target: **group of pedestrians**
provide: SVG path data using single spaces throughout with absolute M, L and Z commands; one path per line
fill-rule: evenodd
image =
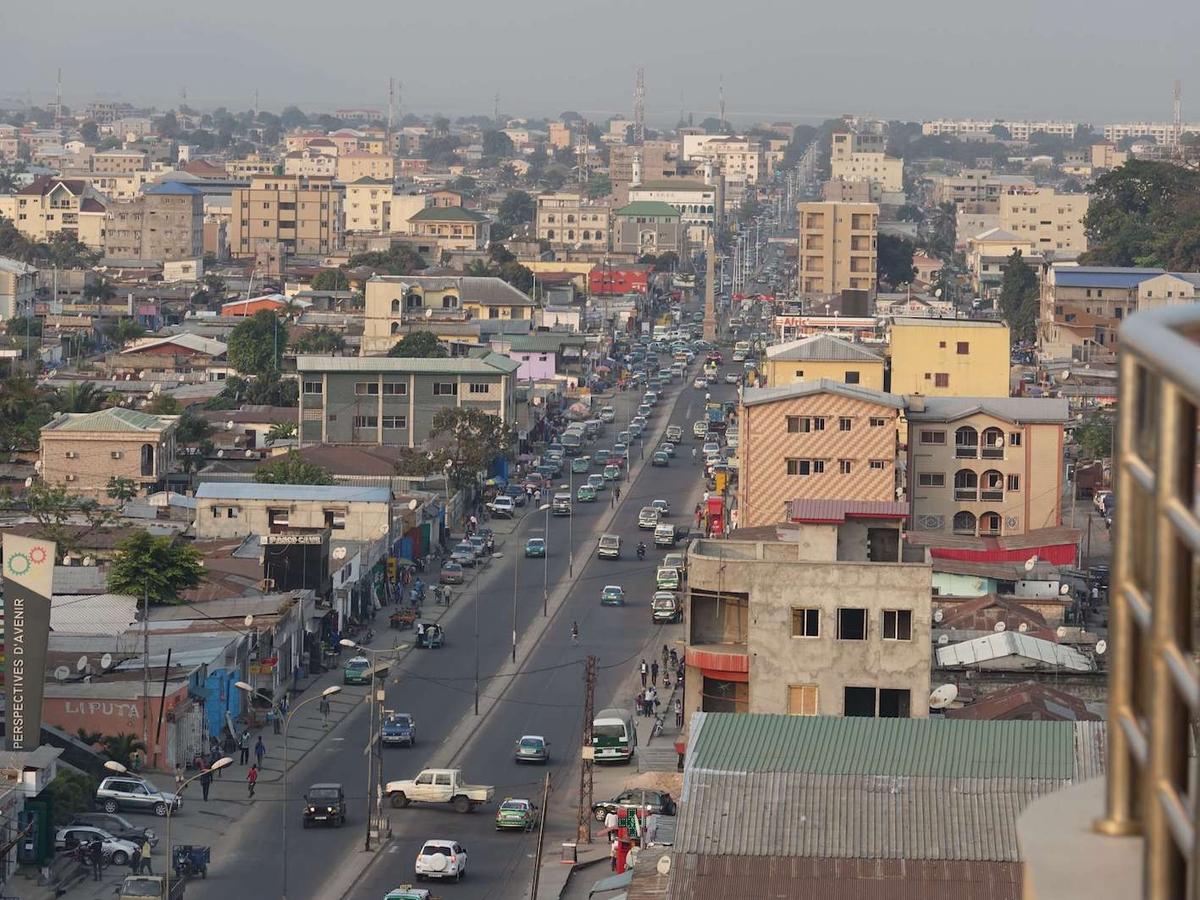
M 684 667 L 676 650 L 663 645 L 661 657 L 662 661 L 661 668 L 658 659 L 647 660 L 642 658 L 639 665 L 639 673 L 642 687 L 635 699 L 635 707 L 639 716 L 656 717 L 662 702 L 659 697 L 658 683 L 660 674 L 662 675 L 663 689 L 670 696 L 672 668 L 676 673 L 676 684 L 678 689 L 682 688 Z M 683 727 L 683 706 L 681 696 L 675 696 L 672 706 L 677 729 Z
M 261 735 L 257 738 L 252 747 L 249 729 L 244 728 L 238 739 L 238 748 L 240 752 L 240 765 L 250 765 L 246 776 L 248 799 L 254 799 L 256 785 L 267 750 Z M 251 764 L 249 760 L 252 748 L 256 760 Z M 202 788 L 207 801 L 207 791 L 202 780 Z

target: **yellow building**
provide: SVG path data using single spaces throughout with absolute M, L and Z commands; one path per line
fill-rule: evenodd
M 232 191 L 229 237 L 231 255 L 244 257 L 254 255 L 261 246 L 277 244 L 290 254 L 323 255 L 341 247 L 342 241 L 342 200 L 330 177 L 272 176 L 254 176 L 249 187 L 236 189 Z
M 384 233 L 391 230 L 391 220 L 393 188 L 390 180 L 382 181 L 367 177 L 363 177 L 345 185 L 345 198 L 343 206 L 345 217 L 345 233 Z
M 803 381 L 826 381 L 856 385 L 878 391 L 884 390 L 884 359 L 871 351 L 847 341 L 828 335 L 815 335 L 794 341 L 769 347 L 762 367 L 767 387 L 778 387 Z
M 410 228 L 409 233 L 415 237 L 418 251 L 424 255 L 444 250 L 455 251 L 485 249 L 490 241 L 490 220 L 484 215 L 475 210 L 459 206 L 426 206 L 408 218 Z
M 1032 242 L 1035 252 L 1061 259 L 1074 258 L 1088 249 L 1083 222 L 1091 200 L 1088 194 L 1060 193 L 1051 188 L 1029 189 L 1010 189 L 1000 196 L 1000 227 Z
M 551 147 L 555 149 L 566 149 L 573 146 L 572 130 L 569 125 L 561 122 L 550 122 L 548 128 L 548 142 Z
M 394 180 L 394 159 L 388 155 L 363 152 L 353 152 L 339 155 L 337 159 L 336 174 L 339 181 L 348 184 L 363 178 L 369 178 L 390 182 Z
M 1007 262 L 1014 252 L 1019 251 L 1027 262 L 1035 255 L 1035 249 L 1032 240 L 998 227 L 968 238 L 966 260 L 973 290 L 981 296 L 1000 287 Z
M 876 242 L 879 207 L 873 203 L 802 202 L 798 206 L 800 227 L 799 236 L 799 279 L 801 293 L 831 295 L 848 289 L 874 291 L 876 284 Z
M 917 394 L 929 396 L 979 397 L 1009 397 L 1010 332 L 1007 325 L 1002 322 L 964 319 L 912 318 L 895 320 L 890 331 L 891 366 L 890 392 L 897 394 Z
M 104 245 L 105 223 L 107 211 L 107 198 L 97 192 L 86 179 L 67 179 L 48 176 L 41 176 L 15 194 L 0 196 L 0 216 L 11 220 L 19 231 L 32 241 L 45 242 L 55 233 L 67 232 L 92 249 L 102 249 Z
M 248 179 L 256 175 L 268 175 L 273 174 L 278 163 L 273 160 L 264 158 L 257 154 L 251 154 L 243 158 L 236 158 L 225 161 L 224 165 L 231 178 L 238 179 Z

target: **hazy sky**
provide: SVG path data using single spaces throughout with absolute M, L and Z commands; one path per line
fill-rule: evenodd
M 735 122 L 770 119 L 813 120 L 848 113 L 915 119 L 939 116 L 1058 117 L 1097 123 L 1122 119 L 1170 119 L 1172 80 L 1183 79 L 1185 119 L 1200 120 L 1200 1 L 1142 0 L 1134 4 L 1075 0 L 806 2 L 802 0 L 556 0 L 425 2 L 418 0 L 206 0 L 179 3 L 160 0 L 27 0 L 0 4 L 0 34 L 15 36 L 0 56 L 0 100 L 51 101 L 57 67 L 63 69 L 64 99 L 71 106 L 102 98 L 165 106 L 178 104 L 183 86 L 192 106 L 250 108 L 257 88 L 262 108 L 277 109 L 289 103 L 320 111 L 350 104 L 386 108 L 388 76 L 402 82 L 404 112 L 490 113 L 496 92 L 504 114 L 550 115 L 572 108 L 592 118 L 629 113 L 636 66 L 646 67 L 648 122 L 674 125 L 681 108 L 701 119 L 716 113 L 722 77 L 728 113 Z

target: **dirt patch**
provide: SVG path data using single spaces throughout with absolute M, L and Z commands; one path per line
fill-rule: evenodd
M 638 774 L 631 773 L 630 777 L 623 779 L 623 785 L 625 789 L 641 789 L 667 791 L 674 797 L 678 798 L 682 790 L 683 774 L 676 772 L 646 772 Z

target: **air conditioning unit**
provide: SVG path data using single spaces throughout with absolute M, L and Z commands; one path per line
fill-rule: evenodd
M 68 473 L 65 480 L 69 482 L 73 482 L 77 480 L 77 475 L 73 473 Z
M 75 451 L 66 451 L 65 456 L 69 459 L 73 459 L 78 458 L 78 453 Z

